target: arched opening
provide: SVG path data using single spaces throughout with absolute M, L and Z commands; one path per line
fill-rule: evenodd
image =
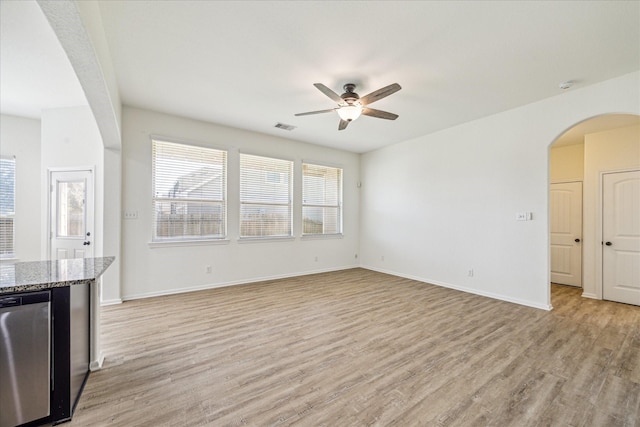
M 633 114 L 607 114 L 590 118 L 573 125 L 549 145 L 549 226 L 550 286 L 556 284 L 581 288 L 583 297 L 603 299 L 640 305 L 640 278 L 637 272 L 637 263 L 640 258 L 640 238 L 628 236 L 640 236 L 640 226 L 636 218 L 640 218 L 635 198 L 640 198 L 640 116 Z M 627 236 L 614 243 L 614 227 L 610 221 L 626 220 Z M 625 202 L 611 195 L 620 193 L 611 186 L 624 184 L 628 194 Z M 619 297 L 614 288 L 623 282 L 624 291 Z

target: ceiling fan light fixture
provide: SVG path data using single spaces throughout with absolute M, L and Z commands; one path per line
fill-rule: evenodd
M 294 114 L 297 116 L 302 116 L 333 112 L 334 111 L 339 115 L 340 119 L 338 127 L 339 132 L 346 129 L 349 123 L 355 120 L 363 114 L 375 118 L 390 120 L 398 119 L 398 115 L 384 111 L 371 108 L 368 105 L 394 93 L 401 89 L 400 85 L 396 83 L 391 84 L 370 93 L 362 98 L 355 92 L 355 84 L 349 83 L 344 85 L 345 94 L 339 95 L 322 83 L 314 83 L 314 86 L 330 99 L 337 103 L 337 107 L 329 109 Z
M 350 122 L 355 120 L 361 115 L 362 111 L 362 105 L 356 104 L 349 105 L 343 106 L 336 110 L 341 119 Z

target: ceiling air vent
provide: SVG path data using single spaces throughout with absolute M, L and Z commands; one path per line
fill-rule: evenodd
M 275 126 L 277 128 L 285 130 L 290 131 L 296 128 L 296 126 L 286 124 L 278 122 Z

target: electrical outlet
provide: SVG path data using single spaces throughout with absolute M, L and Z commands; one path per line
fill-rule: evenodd
M 318 256 L 315 256 L 315 257 L 314 261 L 317 262 L 318 262 Z
M 206 265 L 206 270 L 205 270 L 207 274 L 211 274 L 212 272 L 212 266 L 208 265 L 207 267 Z
M 469 269 L 468 272 L 468 277 L 473 277 L 474 275 L 474 271 L 473 269 Z
M 383 257 L 382 255 L 380 258 L 381 261 L 384 261 L 385 259 L 384 255 Z
M 138 211 L 129 211 L 125 210 L 124 213 L 124 219 L 138 219 Z

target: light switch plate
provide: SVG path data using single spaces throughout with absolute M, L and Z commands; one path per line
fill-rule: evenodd
M 528 221 L 532 219 L 532 213 L 530 212 L 518 212 L 516 215 L 516 220 L 519 221 Z

